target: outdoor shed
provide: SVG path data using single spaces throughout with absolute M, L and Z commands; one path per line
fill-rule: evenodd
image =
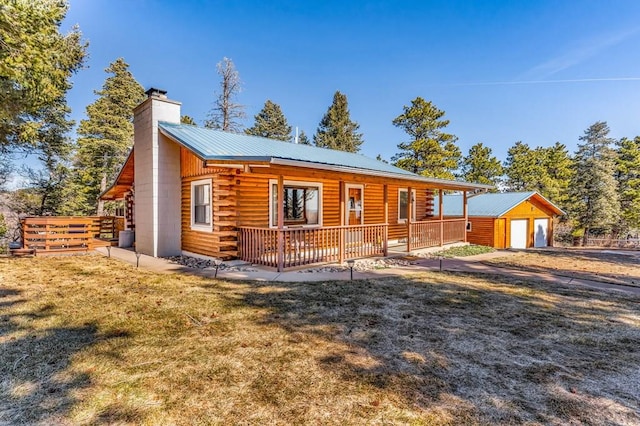
M 534 191 L 528 192 L 484 193 L 468 197 L 468 208 L 467 241 L 473 244 L 489 246 L 500 249 L 509 248 L 524 248 L 553 246 L 553 222 L 554 217 L 564 214 L 562 210 L 540 194 Z M 444 217 L 457 216 L 462 210 L 462 197 L 455 195 L 444 195 L 443 200 Z M 435 202 L 436 208 L 439 203 Z

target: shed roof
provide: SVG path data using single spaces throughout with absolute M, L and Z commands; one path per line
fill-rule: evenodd
M 468 216 L 473 217 L 500 217 L 508 212 L 524 201 L 534 198 L 551 210 L 556 215 L 561 215 L 565 212 L 550 201 L 535 191 L 523 192 L 488 193 L 478 194 L 468 198 Z M 443 208 L 445 216 L 463 216 L 462 201 L 462 195 L 445 195 L 443 198 Z M 436 214 L 438 214 L 439 209 L 438 196 L 434 202 Z
M 160 131 L 165 135 L 191 151 L 200 158 L 204 160 L 225 161 L 264 161 L 276 164 L 293 164 L 306 167 L 320 168 L 364 174 L 372 174 L 409 180 L 419 181 L 453 189 L 489 189 L 493 186 L 480 184 L 424 177 L 371 158 L 358 154 L 306 145 L 297 144 L 260 137 L 232 133 L 189 125 L 164 122 L 159 122 Z

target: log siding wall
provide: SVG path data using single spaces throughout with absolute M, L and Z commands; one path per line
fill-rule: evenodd
M 388 199 L 389 239 L 407 238 L 407 223 L 398 223 L 398 190 L 409 187 L 416 190 L 416 220 L 433 219 L 433 188 L 399 180 L 391 180 L 378 177 L 295 167 L 271 165 L 267 167 L 254 166 L 250 163 L 235 165 L 231 168 L 207 167 L 205 162 L 186 149 L 181 147 L 182 207 L 182 250 L 215 257 L 229 258 L 236 257 L 238 252 L 238 227 L 268 228 L 269 224 L 269 181 L 282 175 L 284 180 L 322 183 L 322 227 L 341 226 L 341 184 L 362 184 L 364 188 L 364 225 L 380 224 L 384 223 L 384 183 L 388 188 Z M 213 232 L 191 230 L 191 181 L 212 178 L 212 208 Z

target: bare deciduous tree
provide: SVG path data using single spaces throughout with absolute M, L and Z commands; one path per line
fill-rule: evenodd
M 217 64 L 217 72 L 222 78 L 220 85 L 221 88 L 220 93 L 216 92 L 216 99 L 213 107 L 208 115 L 208 119 L 204 122 L 205 127 L 209 128 L 238 133 L 242 130 L 242 125 L 241 121 L 246 117 L 244 110 L 244 105 L 236 102 L 236 98 L 242 89 L 242 83 L 237 70 L 231 59 L 225 57 L 222 61 Z

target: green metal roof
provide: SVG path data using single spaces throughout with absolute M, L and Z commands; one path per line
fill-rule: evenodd
M 562 210 L 534 190 L 528 192 L 485 193 L 468 197 L 468 209 L 467 213 L 469 217 L 499 217 L 505 214 L 521 203 L 529 199 L 534 196 L 539 197 L 553 210 L 555 209 L 557 214 L 565 214 Z M 445 195 L 443 198 L 443 210 L 445 216 L 463 216 L 463 199 L 462 195 Z M 435 211 L 435 215 L 439 214 L 439 206 L 438 197 L 436 196 L 434 201 Z
M 479 188 L 489 189 L 493 187 L 486 185 L 424 177 L 396 167 L 386 163 L 357 154 L 306 145 L 297 144 L 248 135 L 231 133 L 189 125 L 164 122 L 158 122 L 161 132 L 193 152 L 203 160 L 234 161 L 268 161 L 276 164 L 280 160 L 288 161 L 303 162 L 310 167 L 329 166 L 333 169 L 361 173 L 369 173 L 404 179 L 414 180 L 435 184 L 455 186 L 472 189 Z

